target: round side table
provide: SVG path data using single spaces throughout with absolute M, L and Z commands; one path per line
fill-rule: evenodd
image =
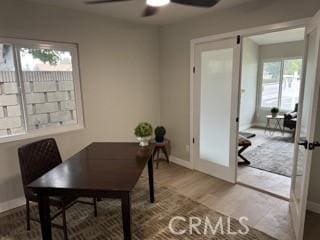
M 268 132 L 272 136 L 277 129 L 284 135 L 284 127 L 280 126 L 283 125 L 282 122 L 284 119 L 284 115 L 277 115 L 275 116 L 269 115 L 266 116 L 267 121 L 265 129 L 265 133 Z M 273 125 L 273 130 L 272 132 L 271 120 L 274 120 L 275 122 L 274 127 Z

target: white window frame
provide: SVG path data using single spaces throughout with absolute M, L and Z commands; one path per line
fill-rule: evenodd
M 0 37 L 0 42 L 3 43 L 9 44 L 13 46 L 14 58 L 15 70 L 17 74 L 17 81 L 19 92 L 20 99 L 21 103 L 21 110 L 24 120 L 23 126 L 27 132 L 19 134 L 0 137 L 0 143 L 4 143 L 9 142 L 39 137 L 46 136 L 84 129 L 85 128 L 83 110 L 82 95 L 80 75 L 79 61 L 78 56 L 78 44 L 74 43 L 48 42 L 50 41 L 33 40 Z M 22 70 L 20 64 L 20 56 L 16 50 L 23 47 L 28 48 L 41 48 L 59 50 L 64 51 L 68 51 L 71 53 L 72 63 L 72 69 L 73 79 L 75 98 L 76 109 L 77 115 L 77 124 L 73 124 L 56 127 L 43 128 L 39 129 L 32 130 L 28 130 L 27 124 L 27 120 L 26 103 L 24 97 L 24 86 L 22 76 Z
M 258 109 L 266 111 L 270 111 L 272 107 L 263 107 L 262 104 L 262 95 L 263 75 L 264 63 L 277 62 L 281 62 L 280 77 L 279 84 L 280 84 L 279 88 L 278 99 L 278 107 L 280 112 L 285 112 L 293 110 L 294 109 L 281 109 L 282 88 L 283 78 L 284 65 L 284 61 L 288 60 L 301 59 L 302 59 L 302 67 L 303 65 L 303 61 L 304 61 L 302 56 L 296 56 L 296 57 L 276 58 L 269 58 L 260 60 L 259 68 L 259 72 L 258 91 Z

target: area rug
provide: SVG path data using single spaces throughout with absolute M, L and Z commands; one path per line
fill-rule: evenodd
M 257 230 L 250 228 L 248 234 L 244 235 L 233 235 L 227 234 L 228 224 L 228 218 L 214 211 L 203 205 L 185 197 L 165 187 L 156 187 L 156 204 L 150 204 L 148 200 L 147 184 L 145 180 L 141 180 L 135 189 L 132 196 L 132 215 L 133 239 L 138 240 L 149 239 L 162 240 L 187 239 L 194 240 L 198 239 L 225 240 L 271 240 L 273 238 Z M 114 240 L 123 239 L 120 202 L 116 200 L 103 199 L 98 205 L 98 217 L 93 217 L 93 210 L 92 206 L 76 204 L 68 210 L 67 215 L 68 229 L 69 239 L 95 240 L 102 239 L 110 239 Z M 25 220 L 25 211 L 23 207 L 12 212 L 8 215 L 0 218 L 0 240 L 30 240 L 41 239 L 40 235 L 39 224 L 32 222 L 31 231 L 26 231 Z M 214 227 L 221 218 L 225 232 L 221 232 L 221 228 L 214 235 L 209 231 L 204 236 L 205 221 L 201 221 L 199 228 L 200 233 L 194 232 L 190 234 L 188 226 L 190 217 L 206 218 L 206 215 Z M 188 230 L 184 234 L 178 235 L 174 235 L 169 229 L 168 225 L 173 216 L 179 216 L 187 221 L 179 219 L 172 224 L 174 231 Z M 235 233 L 240 229 L 245 230 L 236 219 L 231 219 L 230 224 L 230 230 Z M 53 228 L 53 239 L 63 239 L 62 231 Z M 32 214 L 36 215 L 37 209 L 34 205 L 32 208 Z
M 250 148 L 242 154 L 252 163 L 248 166 L 255 168 L 263 170 L 285 176 L 290 177 L 292 176 L 293 159 L 294 145 L 288 138 L 278 137 L 273 137 L 273 138 L 255 147 Z M 298 160 L 298 166 L 297 175 L 301 175 L 303 170 L 303 162 Z

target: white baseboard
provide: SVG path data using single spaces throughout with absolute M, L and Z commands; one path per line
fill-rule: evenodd
M 21 197 L 19 198 L 13 199 L 9 201 L 1 203 L 0 204 L 0 213 L 16 208 L 21 206 L 25 204 L 26 202 L 25 197 Z
M 250 127 L 255 128 L 261 128 L 265 129 L 266 125 L 266 123 L 262 122 L 256 122 L 251 124 L 253 125 Z
M 312 212 L 319 214 L 320 214 L 320 204 L 318 203 L 313 202 L 309 201 L 307 203 L 307 209 Z
M 170 156 L 170 161 L 176 164 L 187 168 L 192 169 L 192 165 L 190 161 L 185 160 L 178 158 L 174 156 Z
M 252 125 L 254 124 L 245 124 L 240 126 L 239 127 L 239 131 L 244 131 L 254 126 Z

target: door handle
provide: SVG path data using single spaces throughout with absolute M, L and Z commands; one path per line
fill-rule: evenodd
M 308 147 L 308 141 L 306 140 L 301 140 L 297 143 L 299 144 L 297 145 L 304 146 L 305 149 L 308 149 L 309 145 Z
M 320 147 L 320 142 L 316 141 L 317 142 L 309 143 L 309 148 L 310 150 L 314 150 L 316 147 Z

